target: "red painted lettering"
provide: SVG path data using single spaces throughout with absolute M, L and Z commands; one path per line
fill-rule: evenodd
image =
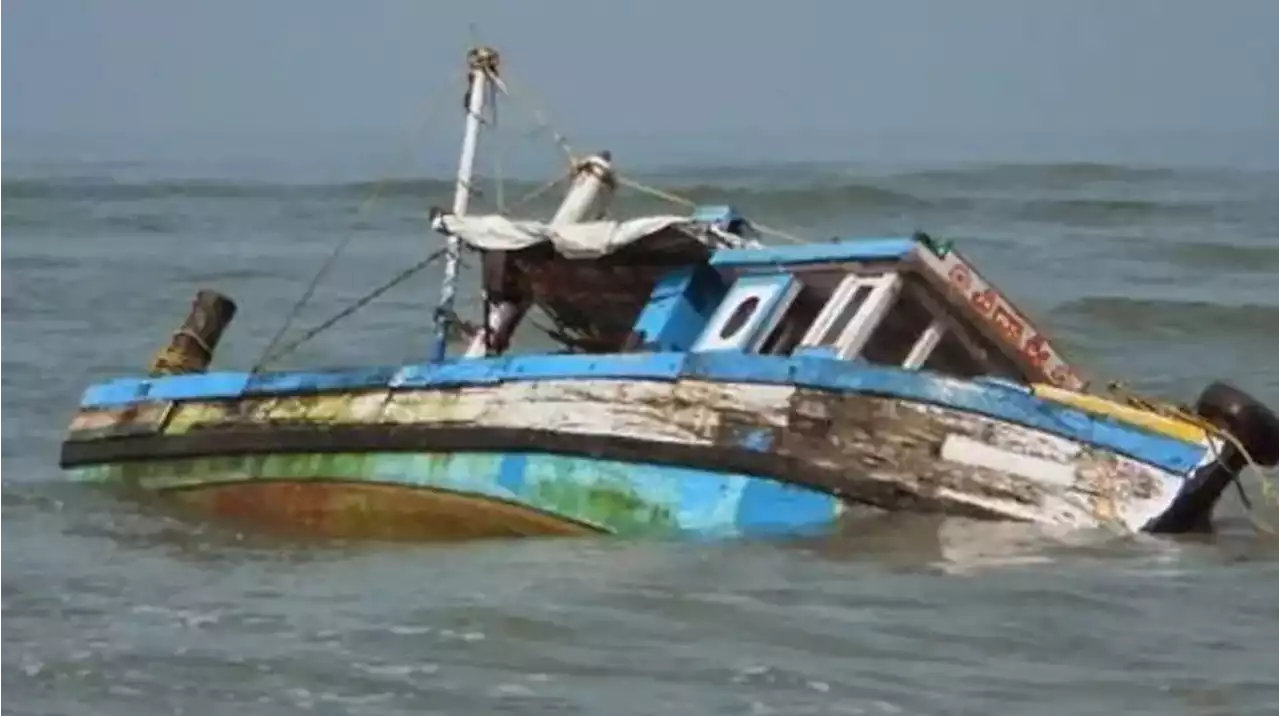
M 971 297 L 971 303 L 980 313 L 987 314 L 993 309 L 996 299 L 996 292 L 989 288 L 984 291 L 974 293 Z
M 1048 350 L 1048 343 L 1041 335 L 1035 334 L 1026 342 L 1022 349 L 1023 353 L 1031 364 L 1037 368 L 1043 367 L 1045 363 L 1049 361 L 1051 355 Z
M 996 327 L 1015 345 L 1021 342 L 1024 328 L 1022 324 L 1015 315 L 1002 305 L 997 305 L 995 308 L 991 318 Z

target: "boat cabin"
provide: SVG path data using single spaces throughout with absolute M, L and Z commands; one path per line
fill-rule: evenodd
M 812 355 L 916 370 L 923 369 L 964 378 L 983 376 L 1023 382 L 1048 381 L 1047 361 L 1023 349 L 1023 333 L 1031 327 L 991 288 L 992 312 L 1004 314 L 993 321 L 982 315 L 982 301 L 970 302 L 958 283 L 960 272 L 946 266 L 938 254 L 946 252 L 925 235 L 895 238 L 862 238 L 793 246 L 720 249 L 704 264 L 671 270 L 658 282 L 634 326 L 628 349 L 660 351 L 727 351 L 764 355 Z M 981 280 L 961 261 L 969 281 L 981 285 Z
M 786 245 L 764 245 L 754 240 L 751 223 L 730 206 L 699 207 L 690 217 L 662 216 L 556 224 L 517 223 L 501 216 L 460 217 L 440 214 L 432 221 L 442 231 L 486 253 L 486 292 L 496 299 L 491 329 L 477 333 L 467 355 L 502 354 L 523 310 L 534 304 L 558 326 L 551 336 L 577 353 L 611 353 L 619 351 L 692 352 L 726 351 L 771 356 L 816 356 L 937 372 L 963 378 L 986 377 L 1079 390 L 1086 386 L 1040 332 L 958 252 L 924 234 Z

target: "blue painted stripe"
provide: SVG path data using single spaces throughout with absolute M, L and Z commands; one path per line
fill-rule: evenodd
M 144 378 L 121 378 L 89 387 L 82 396 L 81 407 L 92 408 L 119 406 L 141 401 L 213 399 L 237 397 L 243 392 L 249 376 L 245 373 L 220 372 L 212 373 L 172 376 L 152 379 Z
M 89 386 L 83 393 L 80 404 L 82 408 L 100 408 L 126 405 L 145 398 L 149 382 L 144 379 L 132 378 L 120 378 Z
M 985 381 L 964 381 L 934 374 L 812 356 L 764 356 L 714 352 L 698 354 L 678 353 L 595 355 L 542 355 L 469 360 L 401 367 L 388 382 L 385 371 L 358 370 L 326 373 L 299 372 L 291 382 L 279 374 L 269 384 L 290 390 L 327 380 L 330 390 L 358 390 L 384 387 L 413 388 L 494 384 L 498 382 L 559 379 L 629 379 L 673 381 L 681 378 L 723 382 L 782 384 L 843 393 L 861 393 L 932 403 L 1033 427 L 1085 443 L 1098 445 L 1178 473 L 1190 470 L 1202 458 L 1204 447 L 1041 399 L 1019 388 Z M 86 408 L 117 406 L 141 400 L 232 398 L 243 393 L 250 383 L 248 374 L 219 373 L 140 380 L 117 380 L 88 388 L 81 403 Z M 272 394 L 263 388 L 257 394 Z
M 393 377 L 389 383 L 390 388 L 440 388 L 466 386 L 478 386 L 496 384 L 504 380 L 509 359 L 503 358 L 469 360 L 463 359 L 448 360 L 443 362 L 404 366 Z
M 507 378 L 511 380 L 594 379 L 617 377 L 621 379 L 649 379 L 670 380 L 679 376 L 687 353 L 631 353 L 629 354 L 558 356 L 529 355 L 512 358 Z
M 257 395 L 283 393 L 310 393 L 365 389 L 385 387 L 401 368 L 400 366 L 364 367 L 323 371 L 284 371 L 254 374 L 247 377 L 243 391 L 247 395 Z
M 793 246 L 771 246 L 759 248 L 723 249 L 716 251 L 710 258 L 708 264 L 717 268 L 769 266 L 850 261 L 883 260 L 897 260 L 907 256 L 915 249 L 917 242 L 910 238 L 862 238 L 824 243 L 818 243 Z

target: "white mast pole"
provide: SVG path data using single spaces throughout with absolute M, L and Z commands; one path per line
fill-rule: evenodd
M 453 215 L 464 215 L 468 208 L 470 199 L 475 157 L 490 75 L 498 73 L 498 53 L 490 48 L 481 46 L 471 49 L 468 54 L 469 90 L 467 97 L 467 116 L 462 148 L 456 180 Z M 443 360 L 446 350 L 448 327 L 453 318 L 460 260 L 460 238 L 450 234 L 447 238 L 446 259 L 440 301 L 435 318 L 435 333 L 431 360 Z

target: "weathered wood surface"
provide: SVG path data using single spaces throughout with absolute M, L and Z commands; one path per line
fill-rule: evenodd
M 749 465 L 753 455 L 783 478 L 831 491 L 848 500 L 895 510 L 942 511 L 1083 526 L 1117 521 L 1135 530 L 1166 507 L 1182 479 L 1151 466 L 1038 430 L 951 409 L 893 399 L 801 389 L 790 386 L 723 383 L 689 380 L 670 382 L 626 380 L 547 380 L 445 390 L 380 390 L 334 395 L 308 395 L 175 403 L 162 432 L 165 436 L 207 437 L 206 446 L 224 444 L 229 452 L 237 449 L 233 436 L 259 433 L 265 439 L 273 429 L 312 429 L 317 446 L 345 425 L 392 431 L 404 426 L 452 431 L 457 436 L 509 435 L 558 436 L 557 449 L 574 449 L 574 439 L 610 450 L 612 442 L 631 441 L 626 456 L 677 463 L 697 450 L 727 456 L 726 470 Z M 72 441 L 112 420 L 113 411 L 84 411 L 72 425 Z M 539 447 L 535 436 L 527 445 Z
M 509 254 L 512 265 L 520 274 L 524 292 L 555 324 L 551 337 L 575 352 L 598 353 L 616 352 L 621 349 L 658 281 L 674 267 L 696 265 L 711 255 L 709 248 L 678 230 L 670 230 L 601 258 L 589 260 L 570 260 L 555 254 L 545 245 Z
M 237 305 L 229 298 L 213 290 L 199 290 L 194 299 L 190 311 L 178 330 L 172 334 L 169 343 L 158 352 L 149 368 L 150 374 L 154 376 L 201 372 L 208 368 L 223 333 L 234 317 Z

